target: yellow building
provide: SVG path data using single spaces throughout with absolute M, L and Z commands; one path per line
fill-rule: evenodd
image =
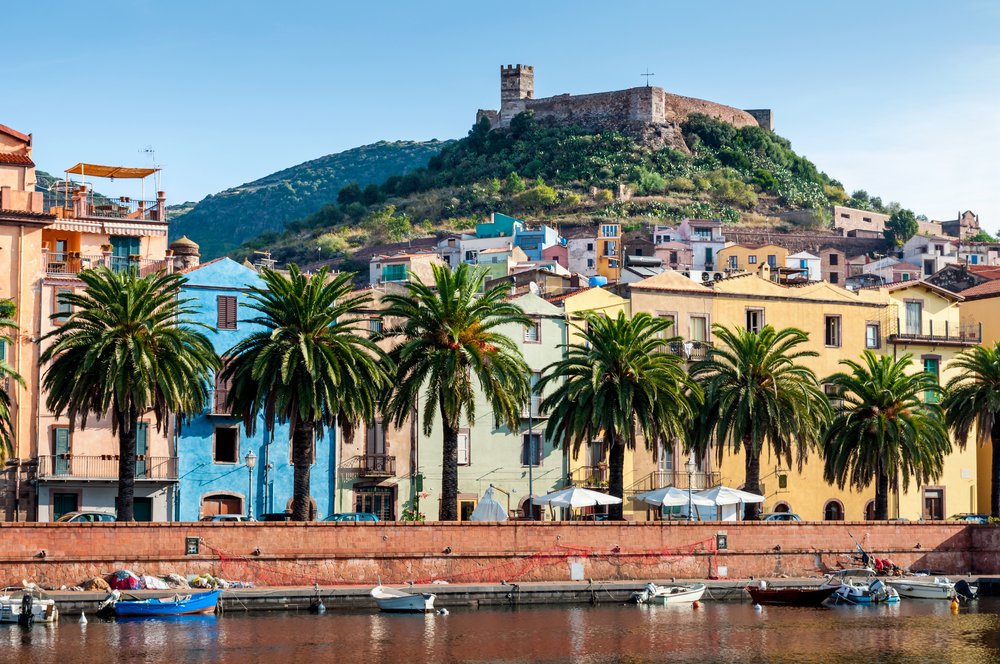
M 632 285 L 632 310 L 675 317 L 678 332 L 684 337 L 680 352 L 693 356 L 701 346 L 700 331 L 711 324 L 757 329 L 769 324 L 777 329 L 796 326 L 809 334 L 808 347 L 819 355 L 804 361 L 821 380 L 841 370 L 840 359 L 856 359 L 866 347 L 878 353 L 914 352 L 918 369 L 938 367 L 943 379 L 947 379 L 947 362 L 968 343 L 955 337 L 941 338 L 946 324 L 953 333 L 959 328 L 956 298 L 918 281 L 888 289 L 863 289 L 855 293 L 822 281 L 792 288 L 772 282 L 767 264 L 757 272 L 740 275 L 714 283 L 702 290 L 666 272 Z M 863 492 L 838 489 L 823 482 L 822 457 L 815 451 L 802 469 L 788 468 L 764 451 L 761 462 L 761 479 L 765 511 L 792 511 L 809 520 L 832 519 L 859 520 L 872 512 L 874 486 Z M 975 451 L 955 452 L 947 460 L 941 484 L 954 488 L 940 508 L 949 512 L 973 511 L 970 500 L 975 482 Z M 744 457 L 727 452 L 720 467 L 713 456 L 696 469 L 701 481 L 740 487 L 745 475 Z M 925 502 L 933 507 L 936 488 L 911 486 L 909 492 L 894 498 L 891 515 L 914 519 L 921 518 Z M 900 311 L 915 317 L 918 303 L 925 334 L 899 335 L 897 319 Z M 687 480 L 675 448 L 673 476 L 661 476 L 679 487 Z M 658 468 L 660 462 L 639 449 L 634 465 L 638 469 Z
M 732 244 L 720 250 L 717 255 L 719 268 L 728 271 L 754 271 L 766 264 L 773 268 L 785 266 L 786 259 L 789 254 L 788 249 L 772 244 Z
M 621 277 L 622 249 L 622 238 L 621 225 L 616 223 L 603 222 L 599 225 L 596 245 L 597 263 L 597 274 L 606 277 L 610 283 L 617 283 Z

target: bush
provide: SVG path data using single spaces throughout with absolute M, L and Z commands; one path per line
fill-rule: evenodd
M 657 172 L 641 168 L 637 170 L 635 181 L 637 192 L 641 195 L 649 195 L 663 193 L 667 188 L 667 182 L 665 178 Z
M 526 188 L 524 180 L 515 172 L 510 172 L 506 178 L 504 184 L 504 192 L 511 195 L 523 192 Z
M 599 189 L 596 195 L 597 202 L 602 203 L 609 203 L 614 200 L 613 193 L 608 189 Z
M 336 232 L 329 232 L 323 234 L 316 238 L 315 243 L 325 254 L 345 254 L 350 248 L 350 244 L 344 236 Z
M 558 199 L 558 195 L 555 189 L 546 185 L 537 185 L 515 197 L 515 203 L 521 208 L 531 210 L 545 209 L 555 205 Z
M 763 168 L 754 169 L 753 179 L 753 183 L 760 187 L 764 191 L 775 191 L 778 187 L 778 182 L 771 171 Z
M 363 198 L 363 193 L 358 183 L 352 182 L 344 187 L 338 192 L 337 201 L 340 205 L 345 206 L 354 203 L 361 203 Z
M 669 190 L 681 192 L 691 192 L 696 189 L 696 185 L 689 177 L 679 176 L 672 179 L 668 186 Z

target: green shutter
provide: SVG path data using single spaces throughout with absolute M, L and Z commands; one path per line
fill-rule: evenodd
M 147 473 L 148 464 L 145 458 L 147 451 L 147 444 L 148 424 L 143 422 L 138 422 L 136 432 L 136 456 L 143 457 L 141 461 L 137 458 L 135 473 L 137 477 L 144 477 Z
M 54 452 L 55 458 L 54 469 L 55 475 L 65 475 L 69 474 L 70 468 L 70 443 L 69 428 L 60 428 L 53 429 L 54 439 Z

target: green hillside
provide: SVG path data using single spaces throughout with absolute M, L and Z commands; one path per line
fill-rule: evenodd
M 354 252 L 377 243 L 396 242 L 442 232 L 472 229 L 477 220 L 494 211 L 549 224 L 591 224 L 600 219 L 623 220 L 627 228 L 640 228 L 643 224 L 676 222 L 685 217 L 711 217 L 747 225 L 768 224 L 774 231 L 796 227 L 819 228 L 828 226 L 830 203 L 861 204 L 847 195 L 840 183 L 818 170 L 812 162 L 794 152 L 788 140 L 757 127 L 737 128 L 706 116 L 692 115 L 682 127 L 687 152 L 669 148 L 652 148 L 623 133 L 541 125 L 528 113 L 516 117 L 509 130 L 490 130 L 487 124 L 475 125 L 467 137 L 444 148 L 424 167 L 405 175 L 390 177 L 379 187 L 348 186 L 339 192 L 337 200 L 311 215 L 289 224 L 282 236 L 269 235 L 247 242 L 236 254 L 268 248 L 279 261 L 312 263 L 318 258 L 346 262 Z
M 196 204 L 185 203 L 167 208 L 171 215 L 171 239 L 186 235 L 200 244 L 203 258 L 210 259 L 228 252 L 245 241 L 265 233 L 281 231 L 289 221 L 302 218 L 317 211 L 325 204 L 335 200 L 340 189 L 352 181 L 364 185 L 383 182 L 391 175 L 405 173 L 427 164 L 428 160 L 450 142 L 434 141 L 421 142 L 407 141 L 376 143 L 329 155 L 288 168 L 252 182 L 207 197 Z

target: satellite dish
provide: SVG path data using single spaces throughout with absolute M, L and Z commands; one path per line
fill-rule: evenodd
M 540 289 L 535 281 L 531 281 L 528 286 L 531 294 L 537 295 L 540 293 Z

